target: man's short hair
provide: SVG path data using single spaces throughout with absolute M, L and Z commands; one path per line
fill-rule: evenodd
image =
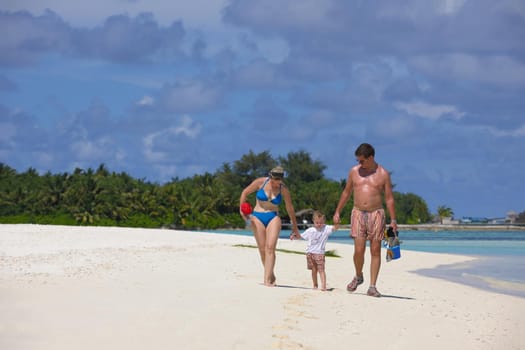
M 367 143 L 361 143 L 363 144 L 359 145 L 355 152 L 355 156 L 362 156 L 366 158 L 368 158 L 371 156 L 375 156 L 375 150 L 373 146 Z

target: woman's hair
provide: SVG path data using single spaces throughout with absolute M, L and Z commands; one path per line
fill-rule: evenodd
M 276 178 L 281 179 L 284 177 L 284 169 L 280 166 L 276 166 L 269 173 L 272 178 Z

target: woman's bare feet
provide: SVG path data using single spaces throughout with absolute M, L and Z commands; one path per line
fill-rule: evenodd
M 269 281 L 265 281 L 264 284 L 265 286 L 272 287 L 276 286 L 276 278 L 274 274 L 273 273 Z

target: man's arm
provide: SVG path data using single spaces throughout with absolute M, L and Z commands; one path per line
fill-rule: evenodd
M 390 176 L 387 171 L 386 175 L 385 188 L 385 198 L 386 206 L 390 216 L 390 227 L 391 225 L 396 232 L 397 230 L 397 225 L 395 209 L 395 204 Z

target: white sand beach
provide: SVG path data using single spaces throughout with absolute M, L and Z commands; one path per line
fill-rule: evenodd
M 327 249 L 335 249 L 342 258 L 327 258 L 326 267 L 329 292 L 311 290 L 311 278 L 303 255 L 277 252 L 277 288 L 262 286 L 262 268 L 256 249 L 233 246 L 237 244 L 256 244 L 251 237 L 168 230 L 30 225 L 0 225 L 0 350 L 33 349 L 87 349 L 91 350 L 116 349 L 429 349 L 525 349 L 525 299 L 486 291 L 460 284 L 423 276 L 412 271 L 470 260 L 470 257 L 402 251 L 402 259 L 382 264 L 378 288 L 385 295 L 381 298 L 367 297 L 369 256 L 365 268 L 365 283 L 353 294 L 344 289 L 354 274 L 352 260 L 353 246 L 328 242 Z M 279 240 L 278 248 L 304 252 L 304 241 Z

